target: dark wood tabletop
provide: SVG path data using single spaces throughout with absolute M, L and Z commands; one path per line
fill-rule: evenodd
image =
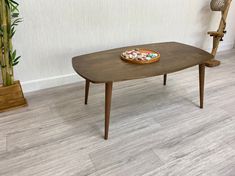
M 213 55 L 195 47 L 179 43 L 173 42 L 167 42 L 169 43 L 164 43 L 141 45 L 136 46 L 126 47 L 99 52 L 75 57 L 72 60 L 73 67 L 77 73 L 81 76 L 86 79 L 85 90 L 85 104 L 89 103 L 88 102 L 88 98 L 89 92 L 90 82 L 97 83 L 105 83 L 105 128 L 104 139 L 108 139 L 109 126 L 112 95 L 113 84 L 114 82 L 137 79 L 144 78 L 161 75 L 164 75 L 164 79 L 163 84 L 166 85 L 167 78 L 167 74 L 185 69 L 194 66 L 199 65 L 199 80 L 200 102 L 200 108 L 203 108 L 204 104 L 204 91 L 205 69 L 205 62 L 211 59 L 213 59 Z M 161 55 L 160 61 L 155 63 L 145 65 L 141 65 L 128 63 L 120 59 L 122 53 L 128 50 L 136 49 L 137 48 L 142 48 L 152 50 L 159 51 Z
M 87 80 L 94 83 L 98 83 L 115 82 L 129 80 L 137 79 L 155 76 L 162 75 L 178 71 L 197 65 L 201 64 L 213 58 L 213 56 L 207 52 L 195 47 L 179 43 L 173 42 L 169 42 L 165 43 L 159 43 L 126 47 L 115 49 L 74 57 L 72 60 L 73 67 L 76 72 L 81 76 Z M 152 50 L 159 51 L 161 55 L 160 61 L 155 63 L 144 65 L 131 64 L 124 61 L 120 59 L 121 53 L 127 50 L 134 49 L 136 48 L 144 48 Z

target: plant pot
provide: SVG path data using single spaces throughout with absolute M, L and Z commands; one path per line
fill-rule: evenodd
M 226 0 L 212 0 L 210 6 L 211 4 L 211 9 L 214 11 L 224 11 L 226 7 Z
M 21 81 L 15 81 L 15 84 L 14 84 L 10 86 L 6 86 L 4 87 L 1 83 L 0 86 L 0 112 L 6 111 L 14 109 L 21 107 L 27 106 L 27 102 L 24 96 L 20 82 Z

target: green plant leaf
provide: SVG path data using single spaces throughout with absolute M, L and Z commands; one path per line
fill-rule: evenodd
M 10 5 L 9 0 L 6 0 L 6 4 L 9 8 Z
M 11 34 L 10 38 L 13 38 L 14 35 L 16 31 L 15 31 Z
M 14 12 L 18 13 L 19 11 L 17 6 L 11 5 L 10 10 L 11 8 L 11 12 Z M 13 13 L 13 14 L 14 14 L 15 13 Z
M 19 62 L 15 62 L 11 65 L 13 66 L 16 66 Z
M 18 8 L 19 4 L 15 1 L 13 0 L 6 0 L 6 3 L 10 9 L 10 10 L 12 13 L 13 15 L 14 12 L 18 13 L 19 12 Z
M 12 54 L 12 61 L 13 59 L 13 62 L 16 57 L 16 50 L 14 50 Z
M 8 0 L 9 2 L 16 5 L 17 7 L 19 5 L 16 1 L 12 0 Z
M 20 56 L 18 56 L 18 57 L 14 59 L 14 62 L 20 61 L 18 60 L 22 57 Z
M 24 20 L 22 18 L 18 18 L 16 19 L 15 19 L 11 25 L 12 27 L 16 26 L 21 22 Z
M 14 18 L 15 18 L 19 17 L 19 13 L 15 13 L 17 12 L 11 14 L 13 15 L 10 15 Z
M 10 33 L 9 34 L 11 39 L 13 37 L 16 31 L 15 32 L 15 27 L 12 27 L 10 30 Z

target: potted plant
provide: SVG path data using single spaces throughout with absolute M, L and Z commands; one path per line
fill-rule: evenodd
M 12 43 L 12 39 L 16 31 L 15 30 L 16 26 L 23 20 L 19 16 L 19 12 L 18 8 L 19 4 L 13 0 L 0 0 L 0 64 L 2 76 L 2 83 L 0 86 L 0 112 L 6 110 L 26 105 L 27 104 L 23 94 L 21 86 L 19 81 L 14 81 L 14 72 L 13 67 L 19 63 L 20 56 L 17 56 L 16 51 L 13 47 Z

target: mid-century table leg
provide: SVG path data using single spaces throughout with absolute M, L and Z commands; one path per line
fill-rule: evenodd
M 111 102 L 112 96 L 112 92 L 113 82 L 109 82 L 105 84 L 105 134 L 104 139 L 107 140 L 108 138 L 109 126 L 110 118 Z
M 167 74 L 165 74 L 164 77 L 164 85 L 166 85 L 167 79 Z
M 88 80 L 86 80 L 85 91 L 85 103 L 87 106 L 88 101 L 89 89 L 90 85 L 90 81 Z
M 199 85 L 200 89 L 200 108 L 202 109 L 204 106 L 204 88 L 205 74 L 205 64 L 201 64 L 200 66 L 199 64 L 199 83 L 200 87 Z

